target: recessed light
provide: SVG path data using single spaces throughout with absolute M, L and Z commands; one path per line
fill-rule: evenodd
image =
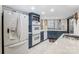
M 46 14 L 44 13 L 46 12 L 41 12 L 42 15 Z
M 55 12 L 54 11 L 53 7 L 52 9 L 50 9 L 51 12 Z
M 33 7 L 32 5 L 31 10 L 35 10 L 36 9 L 34 5 Z

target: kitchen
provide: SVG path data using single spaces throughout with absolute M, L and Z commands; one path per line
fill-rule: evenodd
M 79 37 L 79 22 L 78 24 L 79 20 L 78 21 L 79 17 L 79 7 L 77 4 L 76 6 L 72 5 L 71 6 L 69 5 L 4 5 L 0 6 L 0 23 L 1 21 L 0 28 L 0 32 L 1 30 L 0 35 L 1 33 L 0 38 L 0 53 L 5 54 L 32 54 L 30 53 L 35 54 L 35 53 L 39 54 L 42 53 L 40 54 L 46 53 L 44 54 L 50 53 L 48 54 L 52 53 L 53 54 L 58 53 L 56 54 L 61 53 L 79 53 L 78 47 L 79 47 L 78 41 Z M 70 44 L 70 48 L 69 46 Z M 69 44 L 66 44 L 67 43 Z

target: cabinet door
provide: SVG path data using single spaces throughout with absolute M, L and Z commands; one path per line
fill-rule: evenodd
M 55 21 L 53 20 L 49 20 L 48 23 L 48 29 L 54 29 L 55 27 Z
M 44 32 L 41 32 L 41 41 L 45 40 L 44 39 Z
M 48 39 L 47 38 L 47 31 L 44 31 L 44 40 Z

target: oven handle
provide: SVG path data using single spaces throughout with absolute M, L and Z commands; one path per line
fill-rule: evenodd
M 26 43 L 26 40 L 21 42 L 8 46 L 10 48 L 16 47 L 22 45 Z

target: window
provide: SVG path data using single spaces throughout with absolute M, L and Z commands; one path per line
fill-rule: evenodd
M 59 30 L 63 31 L 67 31 L 67 20 L 55 19 L 51 20 L 48 20 L 48 30 L 54 30 L 61 31 Z

